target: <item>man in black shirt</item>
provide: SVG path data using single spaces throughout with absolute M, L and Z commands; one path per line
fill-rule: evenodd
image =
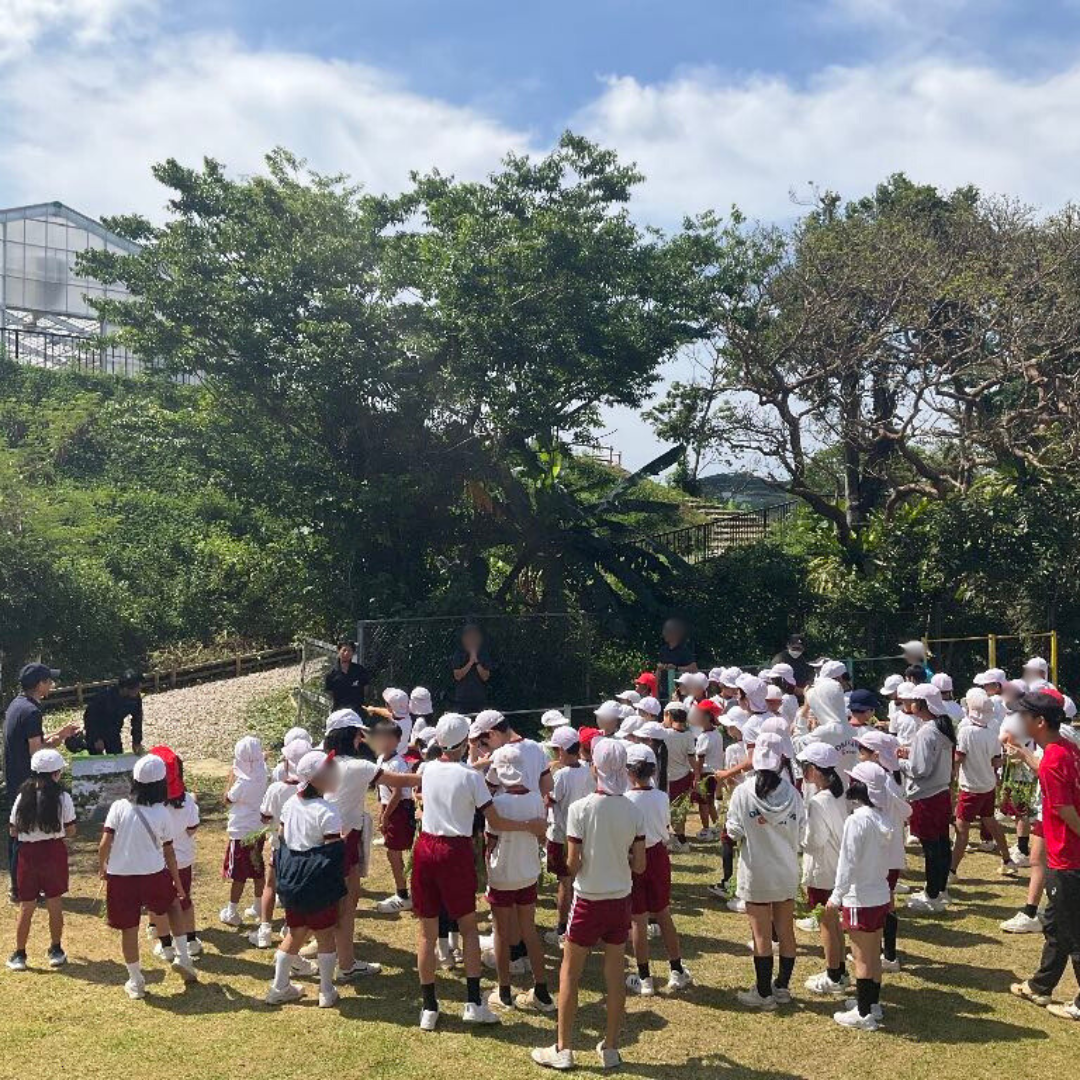
M 657 674 L 661 693 L 667 698 L 672 696 L 675 677 L 682 672 L 697 672 L 696 651 L 688 636 L 688 630 L 685 622 L 678 618 L 669 618 L 664 623 L 662 629 L 662 639 L 658 652 Z
M 338 645 L 338 660 L 327 673 L 324 679 L 324 688 L 331 698 L 333 711 L 348 708 L 361 713 L 363 708 L 366 687 L 370 681 L 370 676 L 364 667 L 354 661 L 356 644 L 351 641 L 340 641 Z
M 31 756 L 42 747 L 54 747 L 79 730 L 78 724 L 71 724 L 50 735 L 43 733 L 41 702 L 50 692 L 60 672 L 40 663 L 30 663 L 20 671 L 19 679 L 21 691 L 7 706 L 3 725 L 5 798 L 4 822 L 8 821 L 8 814 L 20 787 L 31 774 Z M 9 869 L 13 897 L 16 885 L 18 841 L 9 835 L 8 843 Z
M 488 707 L 488 685 L 493 669 L 491 658 L 485 646 L 482 633 L 478 625 L 468 624 L 462 630 L 459 647 L 450 661 L 454 680 L 453 701 L 455 709 L 462 713 L 477 713 Z
M 141 692 L 141 676 L 129 670 L 119 679 L 117 684 L 95 695 L 88 703 L 83 715 L 83 727 L 87 748 L 91 754 L 123 754 L 122 733 L 124 721 L 130 718 L 131 728 L 132 753 L 143 754 L 142 736 L 143 714 Z
M 777 653 L 772 660 L 772 664 L 785 663 L 792 667 L 798 693 L 813 682 L 815 673 L 805 656 L 805 639 L 802 633 L 794 633 L 789 636 L 785 649 Z

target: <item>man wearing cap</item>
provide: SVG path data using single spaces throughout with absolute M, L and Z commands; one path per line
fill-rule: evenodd
M 142 744 L 143 706 L 141 695 L 141 676 L 133 671 L 126 671 L 116 683 L 92 697 L 84 710 L 83 728 L 87 749 L 91 755 L 104 754 L 123 754 L 122 731 L 125 720 L 130 720 L 131 728 L 132 752 L 140 755 L 144 752 Z
M 800 692 L 811 683 L 814 677 L 814 671 L 805 657 L 806 646 L 805 637 L 800 631 L 789 635 L 785 648 L 773 657 L 772 666 L 774 670 L 778 664 L 791 667 L 797 692 Z
M 60 672 L 41 663 L 29 663 L 19 673 L 20 693 L 11 701 L 6 710 L 3 729 L 4 743 L 5 815 L 13 804 L 20 787 L 31 774 L 31 758 L 36 751 L 45 747 L 55 747 L 71 735 L 79 731 L 78 724 L 66 725 L 54 733 L 47 735 L 43 732 L 41 703 L 51 691 Z M 16 884 L 18 840 L 8 837 L 8 859 L 11 884 L 11 895 L 15 895 Z
M 331 699 L 332 711 L 343 709 L 352 709 L 361 713 L 364 705 L 365 690 L 370 680 L 370 675 L 363 666 L 355 661 L 355 642 L 343 640 L 338 643 L 337 660 L 324 677 L 324 689 Z

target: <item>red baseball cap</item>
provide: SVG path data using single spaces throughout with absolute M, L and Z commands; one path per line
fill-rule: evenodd
M 711 699 L 704 699 L 694 703 L 694 707 L 716 719 L 720 717 L 724 710 L 717 702 Z
M 647 685 L 650 689 L 654 697 L 657 690 L 657 679 L 655 674 L 651 672 L 642 672 L 635 681 L 635 685 Z
M 179 757 L 172 749 L 164 745 L 160 745 L 150 748 L 149 754 L 158 757 L 165 763 L 166 771 L 167 799 L 175 799 L 185 794 L 185 786 L 181 774 Z
M 582 748 L 590 748 L 593 741 L 602 735 L 601 729 L 594 727 L 583 727 L 578 730 L 578 740 Z

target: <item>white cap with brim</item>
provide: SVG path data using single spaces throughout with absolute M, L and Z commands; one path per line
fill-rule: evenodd
M 602 703 L 594 712 L 597 719 L 603 722 L 621 721 L 623 715 L 622 710 L 618 702 L 613 700 L 609 700 Z
M 828 659 L 819 667 L 819 677 L 831 679 L 839 681 L 848 674 L 846 665 L 842 661 Z
M 905 681 L 901 675 L 895 674 L 890 674 L 885 679 L 882 686 L 879 690 L 879 694 L 884 697 L 890 696 L 896 693 L 898 689 Z
M 1007 674 L 1003 669 L 997 668 L 991 668 L 983 672 L 976 674 L 973 679 L 973 683 L 977 686 L 984 686 L 990 684 L 1004 685 L 1007 680 Z
M 491 731 L 506 718 L 496 710 L 484 710 L 477 715 L 471 724 L 468 735 L 469 739 L 476 739 Z
M 327 720 L 325 731 L 327 735 L 334 731 L 351 727 L 366 728 L 367 724 L 355 710 L 346 708 L 331 713 Z
M 801 763 L 808 763 L 820 768 L 836 768 L 840 761 L 839 751 L 833 745 L 820 741 L 810 741 L 800 750 L 796 759 Z
M 435 727 L 435 740 L 438 746 L 444 749 L 450 749 L 458 746 L 468 740 L 470 736 L 470 721 L 466 716 L 455 713 L 448 713 L 441 717 Z
M 625 718 L 622 722 L 616 734 L 616 738 L 625 739 L 629 736 L 638 734 L 640 729 L 646 722 L 641 716 L 633 715 Z
M 146 755 L 135 762 L 133 769 L 133 780 L 139 783 L 153 783 L 165 780 L 166 776 L 166 768 L 164 760 L 154 755 Z
M 573 747 L 579 745 L 580 741 L 580 736 L 576 729 L 568 725 L 564 725 L 554 730 L 551 735 L 550 740 L 551 744 L 564 751 L 568 751 Z
M 560 710 L 555 709 L 551 709 L 544 712 L 541 717 L 541 726 L 551 729 L 555 729 L 566 725 L 570 722 Z
M 436 725 L 430 725 L 417 732 L 415 737 L 418 741 L 426 746 L 436 739 Z
M 915 686 L 910 698 L 923 702 L 932 715 L 937 716 L 945 715 L 947 711 L 945 707 L 940 689 L 930 684 L 920 684 Z
M 941 672 L 933 675 L 930 681 L 932 685 L 936 687 L 943 693 L 952 692 L 954 688 L 953 680 L 950 675 Z
M 491 767 L 488 774 L 489 780 L 493 778 L 504 787 L 514 787 L 522 784 L 524 777 L 523 758 L 520 748 L 514 744 L 506 744 L 495 751 L 491 757 Z
M 32 755 L 30 765 L 32 773 L 50 775 L 64 770 L 65 766 L 64 758 L 57 750 L 50 748 L 41 748 Z
M 639 743 L 637 744 L 631 744 L 626 747 L 626 763 L 628 768 L 649 764 L 656 766 L 657 762 L 656 756 L 652 749 L 645 745 Z
M 1039 656 L 1035 656 L 1026 661 L 1023 667 L 1024 671 L 1040 671 L 1044 673 L 1048 673 L 1049 667 L 1047 660 Z
M 433 704 L 431 694 L 429 690 L 423 687 L 416 687 L 411 692 L 409 698 L 409 710 L 413 715 L 420 716 L 427 716 L 433 714 Z
M 879 808 L 884 806 L 888 798 L 887 787 L 887 773 L 881 765 L 870 761 L 862 761 L 846 774 L 853 780 L 861 782 L 866 786 L 871 803 Z
M 623 691 L 616 695 L 614 700 L 621 703 L 636 706 L 641 699 L 642 695 L 632 689 Z
M 295 772 L 302 785 L 306 785 L 333 760 L 332 756 L 320 750 L 309 750 L 299 761 L 296 766 Z
M 769 771 L 778 772 L 782 764 L 782 740 L 779 735 L 763 731 L 758 737 L 756 742 L 752 760 L 752 766 L 755 771 Z
M 395 718 L 402 718 L 409 715 L 410 703 L 410 695 L 400 688 L 388 687 L 381 692 L 383 700 Z
M 642 699 L 637 706 L 638 711 L 654 717 L 661 715 L 661 706 L 659 701 L 655 697 L 649 696 Z

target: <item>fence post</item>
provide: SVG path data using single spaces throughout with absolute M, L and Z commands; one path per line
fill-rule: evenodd
M 362 620 L 357 622 L 357 630 L 356 653 L 358 663 L 362 666 L 364 662 L 365 634 L 365 622 Z
M 1051 679 L 1055 686 L 1058 684 L 1058 632 L 1054 630 L 1050 632 L 1050 663 Z
M 992 633 L 987 635 L 988 651 L 988 665 L 991 669 L 997 667 L 997 635 Z

